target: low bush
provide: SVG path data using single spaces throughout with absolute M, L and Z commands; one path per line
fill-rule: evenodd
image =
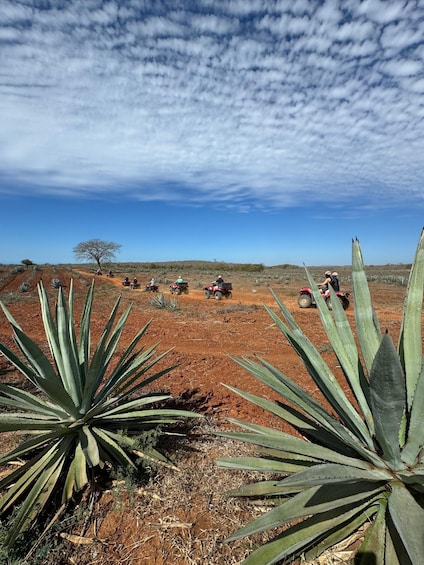
M 28 283 L 29 282 L 25 282 L 21 284 L 19 288 L 19 292 L 24 293 L 28 292 L 30 287 Z
M 164 297 L 163 293 L 159 293 L 150 300 L 150 303 L 154 308 L 163 309 L 170 311 L 174 311 L 178 310 L 178 301 L 175 299 L 166 300 L 165 295 Z

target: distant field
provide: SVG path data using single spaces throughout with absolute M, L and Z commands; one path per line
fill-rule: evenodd
M 292 281 L 306 281 L 307 279 L 304 267 L 287 264 L 268 267 L 261 264 L 243 264 L 203 261 L 183 261 L 171 262 L 132 262 L 128 263 L 120 262 L 109 263 L 104 265 L 104 271 L 111 269 L 117 277 L 123 276 L 138 277 L 140 281 L 147 280 L 152 276 L 163 282 L 174 279 L 181 273 L 184 277 L 206 282 L 213 279 L 219 274 L 223 275 L 227 280 L 233 279 L 249 281 L 258 284 L 286 283 Z M 390 284 L 406 285 L 409 276 L 410 264 L 387 264 L 385 265 L 372 265 L 366 266 L 367 279 L 371 282 Z M 27 268 L 23 265 L 8 265 L 0 264 L 0 280 L 14 272 L 27 271 L 29 276 L 36 269 L 48 266 L 51 268 L 66 269 L 72 274 L 82 270 L 95 273 L 97 266 L 93 264 L 76 264 L 44 265 L 32 265 Z M 337 271 L 344 285 L 349 285 L 351 281 L 351 266 L 343 266 L 327 265 L 325 266 L 307 266 L 310 272 L 316 280 L 322 280 L 324 271 L 328 269 Z

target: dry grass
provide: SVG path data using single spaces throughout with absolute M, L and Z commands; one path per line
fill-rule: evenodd
M 226 496 L 224 492 L 253 480 L 258 480 L 258 474 L 218 469 L 215 461 L 218 457 L 246 455 L 249 447 L 216 437 L 213 432 L 217 430 L 217 424 L 209 421 L 191 431 L 190 440 L 185 449 L 180 449 L 177 463 L 179 472 L 163 468 L 145 487 L 129 492 L 124 485 L 115 484 L 110 493 L 104 493 L 92 516 L 102 515 L 101 505 L 109 507 L 104 517 L 109 521 L 111 516 L 115 515 L 115 534 L 101 519 L 94 523 L 86 536 L 103 540 L 91 547 L 79 548 L 78 555 L 79 562 L 94 565 L 118 563 L 146 564 L 151 563 L 166 563 L 190 565 L 234 565 L 242 562 L 256 543 L 262 543 L 268 539 L 268 535 L 257 536 L 255 540 L 247 539 L 228 544 L 224 541 L 226 536 L 266 510 L 264 504 L 255 504 Z M 121 537 L 125 535 L 127 542 L 120 549 L 115 539 L 117 526 Z
M 215 460 L 220 457 L 251 455 L 251 447 L 215 436 L 214 432 L 223 426 L 208 419 L 192 430 L 185 449 L 179 449 L 178 472 L 163 468 L 147 485 L 128 490 L 122 482 L 116 482 L 110 490 L 104 492 L 93 508 L 91 525 L 84 533 L 83 540 L 89 540 L 88 545 L 81 542 L 65 543 L 67 563 L 83 563 L 87 565 L 114 565 L 118 564 L 141 565 L 238 565 L 257 547 L 276 534 L 276 529 L 253 537 L 226 543 L 224 538 L 269 509 L 263 501 L 254 502 L 225 496 L 225 491 L 265 477 L 255 473 L 218 468 Z M 362 533 L 327 552 L 311 564 L 318 565 L 337 565 L 351 563 L 353 556 L 352 548 Z M 72 534 L 82 534 L 80 529 Z

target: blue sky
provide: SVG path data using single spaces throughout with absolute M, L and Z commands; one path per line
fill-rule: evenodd
M 339 265 L 351 263 L 351 239 L 358 236 L 367 264 L 411 262 L 424 219 L 424 1 L 336 0 L 162 0 L 0 0 L 0 263 L 17 263 L 26 258 L 39 263 L 74 263 L 73 247 L 93 237 L 120 244 L 117 261 L 165 261 L 194 259 L 275 264 Z

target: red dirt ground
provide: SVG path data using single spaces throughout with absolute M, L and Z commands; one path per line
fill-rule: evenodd
M 97 276 L 93 318 L 93 341 L 99 336 L 118 295 L 122 294 L 122 310 L 131 302 L 133 306 L 122 342 L 122 349 L 145 323 L 152 319 L 146 338 L 149 346 L 159 341 L 158 352 L 172 349 L 165 359 L 164 367 L 179 364 L 178 368 L 157 382 L 156 386 L 189 403 L 189 408 L 209 416 L 218 428 L 228 428 L 225 418 L 239 418 L 270 426 L 281 426 L 280 421 L 275 421 L 261 410 L 243 400 L 224 387 L 223 383 L 269 398 L 274 398 L 273 393 L 244 371 L 229 356 L 260 356 L 300 383 L 315 395 L 320 395 L 302 365 L 263 307 L 264 303 L 276 309 L 275 303 L 266 284 L 256 285 L 254 275 L 250 279 L 233 277 L 233 299 L 218 301 L 204 297 L 201 282 L 200 273 L 185 273 L 190 285 L 190 294 L 178 297 L 178 311 L 159 310 L 150 305 L 154 294 L 122 287 L 121 276 L 113 278 Z M 79 548 L 79 558 L 69 557 L 66 562 L 85 563 L 173 564 L 178 565 L 239 563 L 242 559 L 242 549 L 238 554 L 223 544 L 207 556 L 199 541 L 206 530 L 215 529 L 221 540 L 235 529 L 227 515 L 221 519 L 212 513 L 207 499 L 214 491 L 211 483 L 209 493 L 201 493 L 198 485 L 185 485 L 192 494 L 190 500 L 174 500 L 171 510 L 168 502 L 149 502 L 148 520 L 142 518 L 126 498 L 118 509 L 114 495 L 105 493 L 95 506 L 100 520 L 85 534 L 102 541 L 83 551 Z M 75 317 L 78 322 L 86 290 L 94 275 L 83 271 L 78 272 L 54 267 L 45 267 L 40 270 L 4 276 L 0 280 L 0 297 L 25 332 L 40 344 L 45 342 L 36 284 L 42 278 L 53 301 L 57 292 L 51 288 L 51 279 L 61 279 L 67 293 L 72 277 L 76 295 Z M 297 305 L 298 280 L 272 286 L 291 311 L 308 337 L 317 345 L 331 368 L 337 373 L 337 361 L 329 350 L 327 337 L 322 329 L 318 313 L 315 309 L 300 310 Z M 394 285 L 369 284 L 381 327 L 388 330 L 396 341 L 399 331 L 405 288 Z M 220 449 L 215 442 L 206 443 L 195 446 L 207 468 L 205 480 L 212 483 L 216 480 L 213 462 Z M 12 346 L 10 325 L 0 311 L 0 341 Z M 168 282 L 158 283 L 167 301 L 175 298 L 169 293 Z M 239 511 L 242 524 L 250 520 L 249 510 Z M 29 280 L 29 293 L 19 293 L 19 286 Z M 346 313 L 353 326 L 354 314 L 352 306 Z M 139 281 L 149 280 L 149 273 L 139 273 Z M 8 365 L 0 358 L 0 369 Z

